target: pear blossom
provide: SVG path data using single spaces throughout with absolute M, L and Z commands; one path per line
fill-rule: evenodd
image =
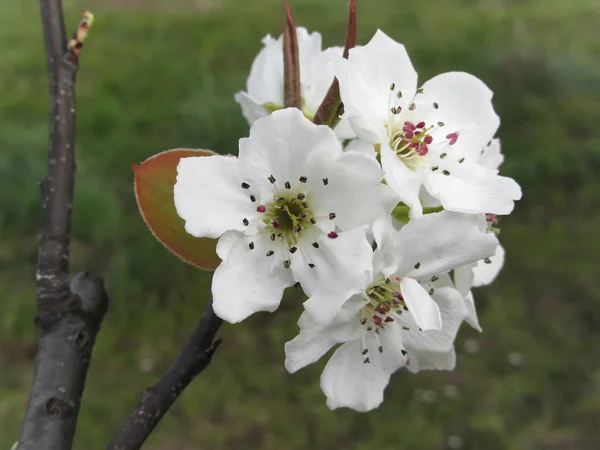
M 214 273 L 212 284 L 214 310 L 218 316 L 230 322 L 238 322 L 258 311 L 274 311 L 278 306 L 285 288 L 300 282 L 305 292 L 324 307 L 323 320 L 330 320 L 342 304 L 327 304 L 328 299 L 345 298 L 370 279 L 372 270 L 372 249 L 365 236 L 366 228 L 382 215 L 389 215 L 396 201 L 388 187 L 381 183 L 383 172 L 374 160 L 355 152 L 343 152 L 335 134 L 329 127 L 312 124 L 298 109 L 284 109 L 256 121 L 251 128 L 249 137 L 239 140 L 239 158 L 228 156 L 193 157 L 180 159 L 174 193 L 174 201 L 179 216 L 185 220 L 185 231 L 197 237 L 219 238 L 216 254 L 223 260 Z
M 467 313 L 463 297 L 454 287 L 448 273 L 452 269 L 491 255 L 497 244 L 496 236 L 480 231 L 477 216 L 444 211 L 412 220 L 398 231 L 393 228 L 389 217 L 377 221 L 372 228 L 378 246 L 373 255 L 373 276 L 356 294 L 347 299 L 331 322 L 326 324 L 317 320 L 315 311 L 304 311 L 298 322 L 300 334 L 285 345 L 287 370 L 292 373 L 318 360 L 336 344 L 340 344 L 328 362 L 321 377 L 321 387 L 327 398 L 329 408 L 348 407 L 360 411 L 366 411 L 376 407 L 383 401 L 383 393 L 392 373 L 404 366 L 414 372 L 426 369 L 451 370 L 455 363 L 453 343 L 459 327 Z
M 334 69 L 340 85 L 340 92 L 347 120 L 360 138 L 378 147 L 387 183 L 405 204 L 411 207 L 411 217 L 417 218 L 422 215 L 422 203 L 420 197 L 422 191 L 440 202 L 446 210 L 475 214 L 480 213 L 507 214 L 513 209 L 514 201 L 521 198 L 521 189 L 514 180 L 501 176 L 478 162 L 479 152 L 493 136 L 500 123 L 492 105 L 492 92 L 483 82 L 471 75 L 461 72 L 449 72 L 437 76 L 417 87 L 417 74 L 404 47 L 379 30 L 367 45 L 351 49 L 348 59 L 337 58 Z
M 235 100 L 242 108 L 242 113 L 251 126 L 258 118 L 266 116 L 275 110 L 282 109 L 284 104 L 283 38 L 282 34 L 276 39 L 268 35 L 261 40 L 264 46 L 253 62 L 247 82 L 247 91 L 238 92 L 235 96 Z M 333 47 L 323 51 L 321 34 L 317 32 L 309 33 L 304 27 L 297 27 L 296 31 L 298 43 L 302 108 L 306 116 L 311 119 L 317 111 L 334 79 L 333 66 L 333 57 L 338 54 L 341 58 L 343 49 L 339 47 Z M 353 138 L 355 134 L 347 122 L 343 118 L 334 129 L 340 139 Z

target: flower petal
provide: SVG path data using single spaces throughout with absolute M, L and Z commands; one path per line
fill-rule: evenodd
M 237 92 L 234 97 L 235 101 L 241 106 L 243 115 L 251 126 L 256 120 L 262 117 L 269 115 L 269 111 L 266 110 L 262 105 L 246 92 Z
M 251 128 L 249 138 L 240 139 L 239 146 L 239 155 L 240 173 L 245 176 L 245 180 L 257 193 L 262 202 L 272 202 L 274 190 L 283 190 L 286 182 L 290 182 L 293 188 L 300 185 L 299 178 L 308 174 L 307 167 L 313 157 L 334 159 L 342 154 L 341 146 L 335 134 L 329 127 L 316 125 L 309 121 L 297 108 L 289 108 L 282 110 L 276 111 L 269 116 L 257 120 Z M 272 184 L 268 179 L 272 174 L 276 181 Z
M 379 143 L 387 135 L 384 126 L 387 122 L 389 108 L 390 96 L 396 97 L 396 92 L 401 90 L 406 98 L 412 97 L 416 90 L 417 76 L 404 46 L 391 39 L 379 29 L 367 45 L 351 49 L 348 60 L 340 58 L 336 61 L 335 72 L 340 84 L 340 95 L 349 121 L 356 133 L 363 139 L 373 143 Z M 394 92 L 390 93 L 390 87 L 394 83 Z
M 346 230 L 365 225 L 370 225 L 382 215 L 389 215 L 397 202 L 397 198 L 387 185 L 380 184 L 384 174 L 377 162 L 374 158 L 355 152 L 345 152 L 335 159 L 328 158 L 327 155 L 316 155 L 307 162 L 306 169 L 311 175 L 307 184 L 314 199 L 314 212 L 319 216 L 326 218 L 331 213 L 335 213 L 335 225 L 342 230 Z M 327 185 L 322 181 L 327 179 Z
M 425 277 L 435 275 L 486 257 L 494 252 L 498 242 L 494 235 L 482 232 L 479 227 L 479 216 L 443 211 L 439 213 L 428 214 L 417 220 L 412 220 L 397 233 L 395 245 L 396 251 L 400 258 L 399 273 L 408 276 Z
M 437 108 L 432 109 L 426 120 L 435 123 L 439 121 L 444 122 L 444 134 L 457 132 L 459 137 L 455 146 L 470 154 L 478 154 L 494 135 L 501 121 L 495 112 L 491 101 L 493 93 L 481 80 L 470 74 L 462 72 L 450 72 L 441 74 L 429 80 L 422 86 L 423 94 L 429 100 L 437 102 Z
M 478 176 L 470 178 L 460 178 L 456 176 L 447 176 L 435 173 L 429 173 L 425 180 L 425 186 L 430 194 L 439 199 L 446 210 L 474 214 L 478 213 L 509 214 L 513 209 L 515 201 L 520 199 L 522 195 L 521 188 L 513 179 L 494 174 L 490 171 L 488 176 Z
M 488 169 L 497 170 L 504 160 L 504 156 L 501 152 L 500 139 L 496 138 L 490 141 L 483 149 L 479 158 L 477 162 Z
M 438 306 L 431 297 L 419 283 L 414 278 L 404 277 L 401 281 L 400 286 L 401 292 L 407 307 L 419 328 L 423 330 L 438 330 L 442 328 L 442 320 Z
M 305 242 L 293 256 L 292 267 L 296 280 L 300 282 L 309 299 L 304 303 L 305 310 L 317 321 L 322 324 L 327 324 L 335 317 L 346 300 L 364 289 L 372 280 L 372 250 L 365 236 L 365 230 L 359 228 L 340 233 L 333 239 L 323 236 L 317 237 L 318 249 Z
M 406 366 L 411 372 L 416 373 L 422 370 L 454 370 L 456 363 L 456 356 L 454 348 L 453 346 L 449 351 L 443 352 L 436 352 L 420 351 L 412 352 L 410 356 L 410 364 Z
M 382 166 L 386 174 L 385 179 L 388 185 L 398 196 L 400 200 L 410 207 L 410 217 L 416 219 L 422 216 L 422 207 L 419 196 L 424 177 L 421 172 L 413 171 L 408 168 L 404 164 L 396 155 L 388 145 L 381 145 L 381 156 Z
M 383 392 L 389 381 L 390 375 L 381 368 L 369 363 L 364 363 L 365 358 L 362 354 L 363 347 L 360 341 L 352 341 L 344 344 L 336 350 L 323 371 L 321 378 L 321 387 L 327 398 L 327 404 L 330 409 L 335 409 L 341 407 L 347 407 L 362 412 L 371 410 L 380 405 L 383 400 Z
M 479 323 L 474 300 L 473 295 L 470 290 L 464 298 L 464 303 L 467 313 L 467 315 L 464 320 L 473 328 L 478 331 L 482 332 L 483 331 Z
M 174 189 L 174 200 L 178 215 L 185 220 L 185 228 L 187 232 L 196 237 L 218 237 L 227 230 L 241 230 L 245 227 L 242 222 L 244 217 L 249 218 L 257 214 L 245 190 L 241 187 L 238 177 L 238 160 L 233 157 L 216 155 L 209 157 L 196 157 L 182 158 L 177 167 L 177 179 Z
M 505 257 L 505 249 L 499 244 L 496 249 L 496 254 L 484 260 L 480 260 L 473 269 L 474 276 L 473 285 L 475 287 L 486 286 L 492 283 L 495 279 L 503 266 Z
M 248 237 L 237 231 L 237 239 L 233 242 L 229 241 L 232 237 L 225 237 L 229 242 L 223 246 L 217 246 L 223 261 L 214 274 L 212 284 L 213 305 L 215 313 L 221 318 L 231 323 L 236 323 L 259 311 L 273 311 L 279 306 L 284 289 L 295 284 L 290 270 L 283 267 L 284 253 L 283 249 L 276 249 L 274 255 L 267 257 L 266 252 L 272 248 L 271 242 L 268 238 L 254 241 L 254 249 L 249 249 L 249 240 L 256 237 Z
M 405 345 L 409 352 L 409 358 L 412 350 L 442 352 L 449 350 L 452 346 L 459 328 L 463 320 L 467 314 L 463 298 L 457 290 L 449 287 L 443 287 L 435 290 L 433 297 L 437 306 L 441 320 L 441 329 L 426 331 L 423 327 L 423 331 L 418 330 L 418 328 L 409 323 L 409 330 L 403 330 L 402 337 Z M 407 304 L 411 315 L 414 319 L 415 315 L 409 304 Z

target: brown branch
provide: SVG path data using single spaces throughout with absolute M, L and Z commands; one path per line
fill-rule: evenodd
M 221 319 L 216 316 L 210 303 L 203 314 L 195 330 L 190 337 L 187 343 L 171 366 L 159 381 L 152 387 L 145 390 L 138 404 L 120 431 L 115 437 L 107 449 L 112 450 L 139 450 L 154 428 L 183 391 L 196 376 L 208 366 L 214 353 L 222 340 L 213 340 L 222 323 Z
M 300 109 L 302 108 L 301 101 L 301 95 L 299 53 L 297 35 L 289 4 L 285 1 L 286 19 L 286 25 L 284 29 L 283 38 L 284 77 L 284 107 L 294 107 Z
M 343 105 L 340 98 L 339 82 L 335 77 L 323 100 L 313 118 L 314 124 L 326 124 L 331 126 L 335 126 L 339 120 L 339 118 L 343 113 Z M 347 59 L 349 55 L 349 50 L 356 45 L 357 28 L 356 17 L 356 0 L 350 0 L 349 7 L 349 13 L 347 31 L 345 44 L 343 52 L 343 57 Z
M 41 330 L 41 334 L 32 387 L 19 442 L 18 450 L 67 450 L 71 448 L 82 394 L 94 341 L 107 307 L 108 301 L 101 276 L 86 273 L 77 274 L 69 284 L 69 257 L 70 221 L 73 199 L 75 168 L 74 140 L 75 136 L 75 85 L 79 54 L 85 34 L 80 33 L 82 27 L 87 30 L 93 16 L 86 14 L 74 36 L 77 40 L 76 45 L 67 45 L 62 8 L 60 0 L 39 0 L 48 63 L 50 100 L 50 146 L 48 154 L 47 177 L 41 182 L 43 221 L 37 275 L 37 312 L 36 323 Z

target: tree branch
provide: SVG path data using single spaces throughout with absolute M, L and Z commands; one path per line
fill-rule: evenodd
M 41 334 L 32 387 L 18 446 L 19 450 L 67 450 L 71 448 L 82 394 L 95 338 L 107 308 L 108 300 L 101 277 L 88 273 L 77 274 L 69 284 L 69 259 L 70 219 L 73 200 L 75 169 L 74 139 L 75 135 L 75 86 L 79 55 L 83 41 L 94 16 L 84 12 L 84 17 L 72 39 L 67 45 L 62 8 L 60 0 L 39 0 L 48 62 L 50 101 L 50 146 L 48 154 L 47 175 L 41 184 L 43 220 L 37 276 L 37 312 L 36 323 L 41 330 Z
M 145 390 L 138 404 L 120 431 L 114 438 L 106 450 L 136 450 L 140 448 L 158 423 L 188 385 L 198 374 L 208 366 L 215 351 L 221 343 L 220 339 L 212 341 L 222 323 L 221 319 L 216 316 L 210 303 L 203 314 L 195 330 L 190 337 L 187 343 L 171 366 L 159 381 L 152 387 Z

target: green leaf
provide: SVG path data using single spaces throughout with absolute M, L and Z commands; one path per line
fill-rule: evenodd
M 184 261 L 205 270 L 214 270 L 221 262 L 216 253 L 216 239 L 204 238 L 197 238 L 187 233 L 184 228 L 185 221 L 179 217 L 176 211 L 173 195 L 173 189 L 175 185 L 179 160 L 184 157 L 203 156 L 208 157 L 216 153 L 208 150 L 190 149 L 173 149 L 152 156 L 139 165 L 131 165 L 134 172 L 134 187 L 137 203 L 141 214 L 146 224 L 152 233 L 165 247 Z

